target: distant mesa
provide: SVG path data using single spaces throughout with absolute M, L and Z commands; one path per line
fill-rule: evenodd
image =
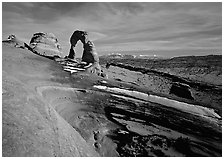
M 111 54 L 99 56 L 102 58 L 122 58 L 123 56 L 121 54 L 117 53 L 111 53 Z
M 109 58 L 113 59 L 126 58 L 126 59 L 135 58 L 136 56 L 135 55 L 131 55 L 116 53 L 111 53 L 111 54 L 99 56 L 102 58 Z
M 37 53 L 44 56 L 57 56 L 61 57 L 63 56 L 62 49 L 59 43 L 58 44 L 58 39 L 56 37 L 53 33 L 48 33 L 38 32 L 40 33 L 35 33 L 31 39 L 30 44 L 29 46 Z

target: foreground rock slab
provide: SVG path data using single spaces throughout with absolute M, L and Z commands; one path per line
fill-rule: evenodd
M 95 156 L 115 157 L 122 156 L 128 157 L 153 156 L 163 157 L 166 156 L 221 156 L 222 152 L 222 142 L 221 115 L 212 109 L 194 101 L 179 98 L 164 94 L 152 92 L 146 88 L 139 87 L 138 85 L 124 82 L 120 81 L 102 78 L 96 75 L 82 71 L 75 73 L 64 71 L 65 67 L 70 70 L 74 69 L 75 62 L 68 63 L 68 61 L 60 62 L 57 60 L 53 61 L 25 50 L 7 46 L 3 42 L 3 143 L 3 156 Z
M 43 94 L 39 94 L 37 89 L 47 86 L 69 88 L 69 82 L 59 82 L 55 79 L 68 79 L 68 73 L 64 72 L 61 67 L 54 62 L 46 58 L 34 54 L 27 50 L 19 49 L 3 44 L 2 59 L 3 63 L 2 72 L 2 145 L 2 155 L 5 156 L 58 156 L 98 156 L 98 155 L 93 148 L 89 146 L 76 130 L 71 127 L 56 111 L 52 103 L 45 99 Z M 76 108 L 76 104 L 72 106 Z

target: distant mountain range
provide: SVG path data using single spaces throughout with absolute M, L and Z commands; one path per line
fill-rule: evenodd
M 132 58 L 141 59 L 164 59 L 165 57 L 154 55 L 135 55 L 125 54 L 115 53 L 111 53 L 109 54 L 100 56 L 100 58 L 104 58 L 117 59 L 134 59 Z

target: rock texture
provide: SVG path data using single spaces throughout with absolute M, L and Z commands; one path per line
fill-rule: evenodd
M 192 57 L 184 57 L 181 63 L 178 58 L 153 61 L 154 60 L 136 59 L 132 60 L 132 59 L 127 60 L 119 59 L 114 60 L 100 59 L 101 64 L 102 68 L 106 67 L 109 78 L 120 79 L 124 82 L 136 84 L 139 86 L 147 87 L 154 92 L 156 92 L 174 96 L 173 94 L 170 94 L 170 90 L 174 82 L 185 84 L 190 86 L 191 93 L 193 94 L 194 101 L 201 102 L 208 107 L 215 108 L 221 115 L 222 111 L 222 94 L 221 77 L 222 73 L 221 69 L 222 63 L 221 65 L 222 57 L 217 55 L 215 56 L 210 55 L 208 56 L 194 57 L 195 64 L 191 61 Z M 195 81 L 192 77 L 193 76 L 198 77 Z M 201 72 L 201 73 L 196 70 L 205 70 Z M 189 100 L 188 99 L 180 97 L 184 100 Z M 185 77 L 181 76 L 181 74 L 185 74 Z M 163 72 L 163 68 L 167 70 Z M 174 71 L 169 71 L 170 68 Z M 191 76 L 187 76 L 188 73 Z M 187 65 L 187 60 L 189 62 Z M 207 81 L 212 81 L 211 83 Z M 210 77 L 209 79 L 206 77 Z M 197 63 L 200 62 L 201 64 Z
M 75 110 L 82 106 L 79 104 L 69 103 L 70 99 L 62 98 L 63 94 L 67 94 L 67 96 L 75 95 L 74 91 L 66 88 L 70 87 L 69 81 L 59 82 L 69 78 L 68 73 L 64 72 L 59 65 L 53 61 L 43 57 L 33 54 L 28 50 L 20 49 L 10 46 L 3 43 L 2 60 L 3 61 L 2 68 L 2 156 L 23 156 L 21 157 L 29 156 L 58 156 L 56 157 L 65 156 L 67 157 L 72 156 L 98 156 L 94 149 L 87 144 L 86 142 L 75 129 L 58 114 L 55 106 L 60 104 L 63 100 L 67 106 L 69 105 Z
M 48 56 L 57 56 L 62 57 L 62 50 L 60 44 L 58 43 L 58 39 L 56 38 L 54 34 L 50 33 L 45 33 L 41 32 L 39 33 L 35 33 L 31 39 L 30 43 L 30 47 L 36 52 L 41 55 Z
M 103 79 L 94 74 L 84 72 L 73 74 L 63 71 L 65 67 L 62 63 L 56 63 L 61 60 L 68 63 L 66 68 L 70 69 L 75 64 L 74 60 L 70 63 L 59 58 L 55 61 L 33 54 L 27 50 L 7 46 L 3 43 L 2 108 L 2 148 L 3 156 L 94 156 L 98 155 L 107 157 L 130 156 L 192 156 L 222 156 L 222 138 L 221 119 L 203 117 L 212 112 L 216 113 L 211 109 L 204 107 L 195 107 L 188 111 L 198 110 L 198 114 L 181 111 L 191 104 L 199 104 L 191 100 L 183 99 L 191 103 L 182 105 L 184 101 L 178 97 L 152 92 L 146 87 L 143 88 L 136 85 L 116 81 L 109 79 Z M 135 73 L 133 77 L 126 75 L 130 78 L 134 78 L 137 74 Z M 175 102 L 178 109 L 173 108 Z M 118 77 L 119 73 L 115 72 Z M 115 66 L 111 66 L 109 70 Z M 102 90 L 98 88 L 106 88 Z

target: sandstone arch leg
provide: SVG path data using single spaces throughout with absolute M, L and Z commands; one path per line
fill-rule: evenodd
M 69 53 L 68 58 L 73 59 L 75 58 L 75 52 L 73 47 L 71 46 Z
M 82 62 L 85 62 L 87 67 L 86 66 L 86 71 L 90 73 L 94 73 L 98 75 L 101 75 L 101 68 L 99 64 L 99 59 L 98 54 L 96 50 L 95 46 L 92 41 L 88 38 L 88 34 L 86 31 L 82 31 L 76 30 L 72 35 L 70 39 L 71 46 L 69 55 L 68 57 L 73 59 L 74 57 L 75 59 L 75 54 L 74 49 L 76 45 L 79 40 L 82 42 L 84 50 L 83 49 Z

